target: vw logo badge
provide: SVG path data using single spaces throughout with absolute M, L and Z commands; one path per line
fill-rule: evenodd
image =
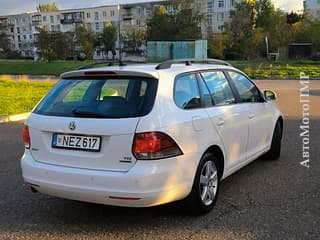
M 74 130 L 76 129 L 76 123 L 73 121 L 72 120 L 69 124 L 69 129 L 73 131 Z

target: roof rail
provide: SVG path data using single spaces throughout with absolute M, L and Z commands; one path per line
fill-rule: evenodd
M 202 62 L 202 63 L 215 64 L 228 66 L 232 66 L 231 64 L 225 61 L 217 59 L 209 59 L 211 58 L 205 59 L 195 59 L 191 58 L 189 59 L 176 59 L 168 60 L 157 65 L 155 69 L 159 70 L 166 69 L 170 69 L 173 64 L 176 64 L 183 63 L 187 66 L 189 66 L 193 64 L 191 63 Z
M 108 66 L 113 66 L 113 64 L 119 64 L 119 66 L 123 66 L 127 65 L 125 64 L 121 61 L 120 62 L 115 60 L 116 61 L 101 61 L 92 63 L 81 67 L 76 69 L 77 70 L 82 70 L 91 68 L 98 65 L 105 64 Z

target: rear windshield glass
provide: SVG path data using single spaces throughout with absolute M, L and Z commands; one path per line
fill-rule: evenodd
M 136 77 L 112 77 L 114 78 L 92 79 L 61 79 L 56 85 L 46 96 L 35 109 L 34 113 L 53 116 L 78 117 L 95 118 L 123 118 L 143 116 L 149 113 L 153 106 L 157 88 L 157 81 L 153 79 Z

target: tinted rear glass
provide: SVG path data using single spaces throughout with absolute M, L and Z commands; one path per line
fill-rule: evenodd
M 157 86 L 157 80 L 147 78 L 133 77 L 112 77 L 114 78 L 92 79 L 64 79 L 60 80 L 35 109 L 34 113 L 53 116 L 77 117 L 98 118 L 123 118 L 143 116 L 149 113 L 153 106 L 156 94 Z

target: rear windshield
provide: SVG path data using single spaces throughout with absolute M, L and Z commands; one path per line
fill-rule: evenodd
M 111 77 L 113 78 L 89 79 L 61 79 L 55 86 L 45 97 L 35 109 L 33 113 L 52 116 L 76 117 L 95 118 L 119 118 L 138 117 L 148 114 L 151 110 L 154 103 L 157 87 L 157 81 L 149 78 L 133 77 Z

